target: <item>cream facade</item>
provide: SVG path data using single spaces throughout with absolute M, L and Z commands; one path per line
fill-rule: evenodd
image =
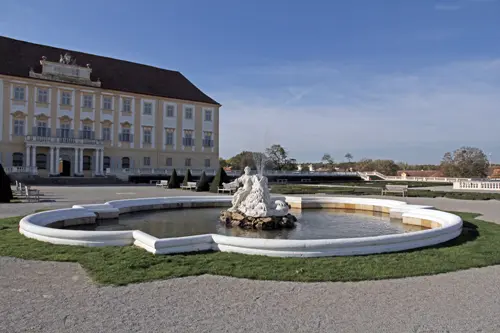
M 106 89 L 102 87 L 101 82 L 90 80 L 90 73 L 84 73 L 87 68 L 67 63 L 50 62 L 43 58 L 41 62 L 43 69 L 42 74 L 30 72 L 30 77 L 19 77 L 0 74 L 0 106 L 2 111 L 0 119 L 0 161 L 6 169 L 36 173 L 41 176 L 103 176 L 108 169 L 173 168 L 214 169 L 218 167 L 219 145 L 219 105 Z M 66 80 L 64 72 L 77 71 L 78 80 Z

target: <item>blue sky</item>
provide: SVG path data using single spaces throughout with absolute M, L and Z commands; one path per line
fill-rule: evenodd
M 481 148 L 497 163 L 500 159 L 500 0 L 317 0 L 313 1 L 283 0 L 216 0 L 114 1 L 3 0 L 0 18 L 0 34 L 14 38 L 128 60 L 180 71 L 204 91 L 222 104 L 220 128 L 222 157 L 229 157 L 243 150 L 261 150 L 274 143 L 283 144 L 298 161 L 319 161 L 324 153 L 330 153 L 339 162 L 348 151 L 356 158 L 387 158 L 414 163 L 438 163 L 445 152 L 467 144 Z

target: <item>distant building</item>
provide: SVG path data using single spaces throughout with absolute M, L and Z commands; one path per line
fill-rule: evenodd
M 219 104 L 200 90 L 179 72 L 90 54 L 30 43 L 0 36 L 0 160 L 6 169 L 29 171 L 35 171 L 42 176 L 89 176 L 102 175 L 107 168 L 123 169 L 134 168 L 185 168 L 214 169 L 218 167 L 219 147 Z

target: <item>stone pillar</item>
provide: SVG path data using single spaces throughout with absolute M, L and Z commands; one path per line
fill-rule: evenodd
M 100 161 L 99 166 L 100 174 L 103 175 L 104 175 L 104 169 L 103 171 L 104 163 L 104 149 L 101 149 L 100 152 Z
M 55 168 L 54 173 L 57 175 L 61 174 L 60 173 L 59 169 L 60 163 L 59 161 L 60 157 L 60 149 L 61 148 L 57 147 L 55 149 Z
M 54 152 L 55 148 L 54 147 L 50 147 L 49 158 L 49 165 L 50 169 L 49 171 L 49 175 L 53 175 L 55 173 L 54 170 Z
M 79 148 L 74 148 L 74 173 L 75 175 L 79 174 L 78 165 L 79 167 Z
M 80 149 L 80 156 L 79 171 L 80 169 L 79 173 L 82 174 L 83 174 L 83 150 L 85 149 L 81 148 Z
M 36 167 L 36 146 L 32 146 L 32 154 L 31 163 L 33 167 Z
M 30 150 L 31 146 L 26 146 L 26 152 L 24 161 L 25 167 L 29 168 L 31 166 L 30 161 Z
M 100 153 L 100 149 L 96 149 L 95 152 L 94 169 L 95 175 L 99 175 L 100 174 L 99 170 L 100 162 L 99 163 L 100 157 L 99 158 Z

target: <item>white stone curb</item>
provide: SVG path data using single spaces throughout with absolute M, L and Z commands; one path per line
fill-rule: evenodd
M 105 246 L 110 245 L 121 246 L 133 244 L 155 254 L 168 254 L 214 250 L 250 254 L 284 257 L 309 257 L 359 255 L 400 251 L 439 244 L 457 237 L 462 231 L 462 220 L 456 215 L 436 210 L 432 206 L 409 205 L 404 202 L 392 200 L 352 197 L 328 197 L 312 196 L 300 197 L 292 196 L 282 197 L 290 206 L 304 209 L 319 207 L 352 209 L 370 211 L 377 213 L 388 213 L 393 217 L 402 218 L 404 223 L 428 226 L 430 229 L 408 233 L 370 237 L 339 239 L 299 240 L 264 239 L 236 237 L 212 234 L 160 239 L 138 230 L 120 231 L 85 231 L 58 229 L 55 227 L 93 223 L 98 219 L 118 218 L 120 214 L 150 210 L 200 207 L 230 207 L 231 196 L 187 196 L 185 197 L 166 197 L 117 200 L 95 205 L 76 205 L 69 209 L 60 209 L 33 214 L 25 217 L 20 221 L 19 231 L 28 237 L 56 244 L 92 246 Z

